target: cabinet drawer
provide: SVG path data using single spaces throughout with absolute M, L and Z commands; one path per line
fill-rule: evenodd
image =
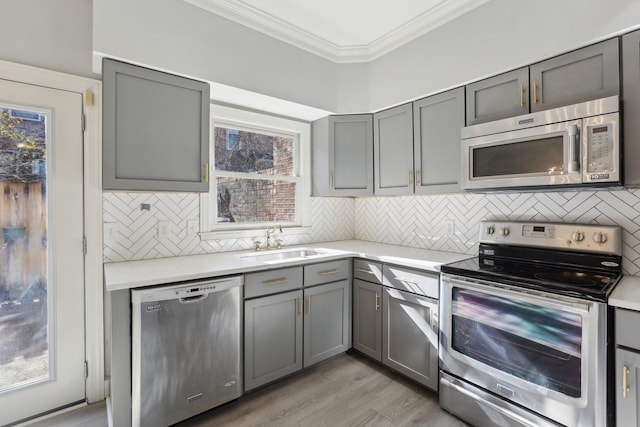
M 302 288 L 303 271 L 302 266 L 247 274 L 245 276 L 245 298 L 252 298 L 258 296 L 266 295 Z
M 615 337 L 616 345 L 621 345 L 640 350 L 640 334 L 638 334 L 638 328 L 640 325 L 640 312 L 617 308 L 615 310 Z
M 349 277 L 349 260 L 340 260 L 335 261 L 309 265 L 304 266 L 304 286 L 307 287 L 324 283 L 328 283 L 346 279 Z
M 439 298 L 439 275 L 395 266 L 384 265 L 383 270 L 383 284 L 387 286 L 417 294 L 426 296 L 437 299 Z
M 354 278 L 355 278 L 375 283 L 382 284 L 382 264 L 366 260 L 355 259 L 354 262 Z

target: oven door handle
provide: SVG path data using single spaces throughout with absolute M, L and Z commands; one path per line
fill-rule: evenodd
M 526 302 L 532 302 L 547 307 L 565 310 L 569 309 L 575 312 L 587 314 L 591 311 L 592 303 L 563 300 L 562 296 L 554 294 L 547 294 L 529 289 L 520 289 L 506 285 L 465 278 L 458 276 L 449 276 L 443 273 L 442 278 L 443 283 L 450 282 L 452 286 L 461 287 L 467 289 L 486 292 L 495 295 L 510 298 L 516 298 Z

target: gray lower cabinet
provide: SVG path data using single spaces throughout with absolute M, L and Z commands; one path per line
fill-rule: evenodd
M 373 181 L 373 133 L 372 114 L 356 114 L 352 115 L 329 116 L 313 122 L 311 127 L 312 131 L 312 195 L 317 196 L 360 196 L 373 195 L 374 190 Z
M 634 118 L 640 117 L 640 31 L 636 31 L 622 36 L 622 64 L 623 68 L 622 93 L 622 102 L 624 110 L 623 132 L 624 148 L 624 184 L 640 184 L 640 149 L 640 121 Z
M 616 343 L 615 358 L 616 417 L 616 425 L 620 427 L 637 427 L 640 423 L 640 335 L 637 331 L 640 320 L 640 312 L 619 308 L 615 308 L 615 339 Z
M 620 94 L 619 51 L 619 41 L 617 37 L 608 40 L 551 58 L 531 65 L 470 84 L 466 86 L 467 126 L 471 125 L 587 101 Z
M 413 194 L 414 190 L 413 141 L 413 121 L 412 102 L 382 111 L 374 114 L 374 182 L 376 195 L 394 195 Z
M 307 367 L 348 350 L 350 346 L 350 318 L 351 312 L 350 285 L 348 279 L 337 282 L 304 289 L 305 306 L 304 327 L 304 349 L 303 366 Z
M 464 88 L 461 87 L 413 102 L 414 168 L 414 174 L 415 194 L 421 194 L 459 191 L 460 167 L 460 129 L 465 126 L 465 99 Z
M 529 113 L 529 68 L 525 67 L 466 85 L 466 122 L 467 126 L 519 115 Z
M 210 92 L 208 83 L 190 79 L 110 59 L 103 60 L 103 188 L 111 190 L 129 190 L 205 192 L 209 190 L 209 120 Z
M 353 290 L 354 298 L 353 321 L 353 348 L 366 355 L 378 361 L 382 361 L 382 285 L 368 282 L 358 279 L 354 279 Z
M 266 384 L 348 350 L 351 345 L 351 296 L 349 260 L 339 260 L 317 264 L 264 271 L 245 275 L 244 337 L 244 390 L 247 391 Z
M 382 360 L 384 364 L 432 389 L 437 390 L 438 382 L 438 300 L 386 287 L 383 290 L 383 316 L 382 345 L 383 351 Z
M 245 301 L 244 314 L 245 321 L 244 358 L 244 391 L 250 390 L 302 369 L 303 363 L 303 355 L 302 330 L 303 326 L 302 307 L 303 297 L 302 290 L 262 297 Z
M 621 348 L 617 348 L 615 352 L 616 364 L 615 372 L 616 376 L 616 425 L 619 427 L 637 427 L 640 423 L 639 413 L 640 409 L 640 393 L 638 390 L 638 382 L 640 379 L 640 348 L 636 351 Z

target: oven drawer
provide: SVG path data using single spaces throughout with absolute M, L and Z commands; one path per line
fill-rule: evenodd
M 359 259 L 355 259 L 353 264 L 354 278 L 378 284 L 382 284 L 382 264 L 380 263 Z
M 615 308 L 615 338 L 616 344 L 636 349 L 640 349 L 640 334 L 638 334 L 638 326 L 640 326 L 640 312 L 625 309 Z
M 390 265 L 383 265 L 383 284 L 397 289 L 437 299 L 439 298 L 439 275 Z

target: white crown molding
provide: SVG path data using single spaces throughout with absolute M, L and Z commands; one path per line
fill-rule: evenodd
M 417 16 L 410 21 L 368 44 L 345 46 L 338 45 L 281 19 L 238 0 L 182 0 L 188 3 L 302 49 L 337 63 L 369 62 L 440 26 L 489 1 L 490 0 L 444 0 L 432 8 Z

